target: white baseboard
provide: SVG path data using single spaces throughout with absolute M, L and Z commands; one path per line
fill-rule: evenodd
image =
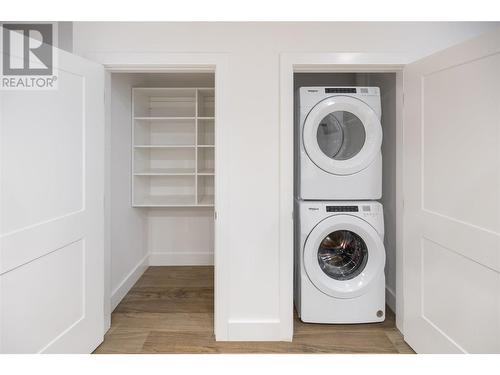
M 395 293 L 390 287 L 386 286 L 386 294 L 385 292 L 386 298 L 386 303 L 393 312 L 396 312 L 396 297 Z
M 154 252 L 149 254 L 149 265 L 154 266 L 178 266 L 201 265 L 214 265 L 214 254 L 205 252 Z
M 146 254 L 122 281 L 117 288 L 114 289 L 111 294 L 111 310 L 112 312 L 129 291 L 147 269 L 149 265 L 148 262 L 149 254 Z
M 281 339 L 280 321 L 276 319 L 277 320 L 229 320 L 228 325 L 228 341 L 280 341 Z

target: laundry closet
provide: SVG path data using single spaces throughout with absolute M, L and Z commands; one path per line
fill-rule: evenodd
M 330 208 L 333 212 L 344 212 L 348 214 L 357 214 L 358 204 L 351 201 L 366 202 L 363 206 L 359 205 L 359 211 L 368 210 L 383 211 L 383 221 L 379 225 L 383 238 L 383 243 L 380 247 L 385 247 L 385 288 L 381 287 L 382 301 L 385 292 L 385 302 L 393 312 L 396 312 L 396 252 L 397 200 L 399 196 L 397 192 L 397 115 L 398 102 L 401 98 L 402 93 L 397 86 L 397 72 L 346 72 L 322 73 L 318 72 L 310 73 L 295 72 L 294 77 L 294 153 L 295 157 L 294 164 L 295 181 L 294 186 L 294 194 L 296 198 L 304 194 L 313 194 L 310 192 L 315 190 L 319 193 L 312 197 L 312 205 L 305 204 L 299 209 L 300 202 L 295 204 L 294 215 L 297 227 L 300 220 L 304 221 L 303 212 L 309 210 L 319 210 L 313 202 L 319 200 L 332 202 Z M 379 185 L 380 171 L 370 171 L 376 163 L 380 163 L 375 156 L 370 160 L 371 164 L 359 173 L 346 174 L 345 180 L 349 179 L 353 180 L 347 184 L 348 188 L 339 189 L 335 181 L 322 180 L 307 172 L 301 171 L 304 167 L 300 158 L 310 151 L 304 152 L 301 142 L 306 142 L 306 128 L 303 110 L 304 103 L 300 103 L 300 87 L 305 88 L 323 90 L 323 88 L 331 87 L 331 96 L 338 95 L 350 95 L 349 92 L 358 92 L 362 86 L 365 93 L 372 89 L 376 96 L 379 89 L 380 95 L 380 105 L 381 117 L 380 122 L 382 129 L 382 140 L 380 148 L 382 156 L 381 167 L 382 171 L 381 194 L 379 187 L 373 187 L 373 196 L 367 194 L 369 184 Z M 346 110 L 343 119 L 335 118 L 331 121 L 343 121 L 347 124 L 345 129 L 350 129 L 355 133 L 349 134 L 342 133 L 342 137 L 351 137 L 350 143 L 346 147 L 345 153 L 350 155 L 338 157 L 338 163 L 345 161 L 359 153 L 376 137 L 367 130 L 367 125 L 369 121 L 360 116 L 361 123 L 357 117 Z M 300 292 L 301 284 L 298 276 L 301 272 L 300 257 L 306 257 L 307 248 L 301 248 L 299 232 L 300 228 L 296 227 L 295 276 L 295 298 L 296 306 L 300 306 Z M 320 134 L 326 126 L 330 126 L 326 117 L 318 124 L 313 124 L 312 142 L 319 144 L 318 152 L 327 153 L 333 151 L 327 149 L 325 138 L 330 143 L 334 136 L 330 135 Z M 340 322 L 370 322 L 383 320 L 383 305 L 379 309 L 377 318 L 375 314 L 371 315 L 376 320 L 350 320 L 349 316 Z M 365 259 L 356 271 L 351 277 L 339 277 L 346 284 L 351 278 L 355 278 L 354 274 L 358 275 L 367 264 Z M 374 258 L 375 252 L 368 247 L 365 254 L 367 259 Z M 314 255 L 312 263 L 322 263 L 320 249 L 318 255 Z M 309 179 L 305 186 L 310 190 L 305 191 L 303 187 L 301 192 L 300 179 Z M 317 310 L 321 307 L 321 303 L 313 299 L 313 310 Z M 312 168 L 324 168 L 317 161 L 313 160 L 314 156 L 308 154 L 315 164 Z M 315 322 L 328 322 L 328 316 L 323 314 L 325 320 L 311 320 Z M 353 315 L 361 309 L 356 307 L 348 315 Z M 328 273 L 323 265 L 320 278 L 324 277 L 323 272 Z M 326 110 L 319 115 L 318 119 L 327 114 Z M 357 150 L 348 151 L 348 147 L 357 147 Z M 340 192 L 338 200 L 335 196 L 335 191 Z M 331 279 L 325 278 L 324 283 L 330 283 Z M 317 181 L 320 186 L 314 186 L 313 181 Z M 373 103 L 373 107 L 377 113 L 377 105 Z M 366 303 L 360 302 L 362 310 Z M 379 120 L 375 118 L 373 122 L 378 124 Z M 358 242 L 365 244 L 358 236 Z M 340 149 L 333 152 L 342 152 L 342 145 Z M 378 201 L 381 205 L 376 205 L 373 201 Z M 356 132 L 357 122 L 360 129 Z M 353 117 L 347 119 L 346 114 Z M 357 177 L 363 173 L 366 176 Z M 352 139 L 359 138 L 359 142 Z M 316 220 L 320 222 L 324 217 Z M 318 285 L 322 282 L 318 278 Z M 323 289 L 323 293 L 330 293 Z M 310 116 L 314 115 L 311 109 Z M 308 273 L 309 279 L 313 276 Z M 328 158 L 325 163 L 330 163 Z M 320 194 L 328 195 L 328 198 Z M 321 135 L 324 140 L 319 139 Z M 329 238 L 330 243 L 333 238 Z M 338 203 L 334 201 L 343 201 Z
M 213 72 L 110 72 L 108 82 L 106 152 L 107 159 L 106 188 L 110 200 L 107 204 L 107 244 L 110 248 L 111 292 L 111 310 L 117 305 L 148 266 L 174 266 L 213 265 L 214 253 L 215 123 L 215 89 Z

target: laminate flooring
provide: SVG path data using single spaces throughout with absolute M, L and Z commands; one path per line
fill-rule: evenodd
M 294 337 L 292 342 L 216 342 L 213 333 L 213 267 L 209 266 L 184 267 L 149 267 L 146 271 L 113 312 L 111 327 L 105 336 L 104 341 L 93 353 L 406 353 L 413 353 L 412 349 L 404 342 L 402 336 L 395 326 L 395 315 L 387 308 L 386 320 L 382 323 L 350 325 L 324 325 L 303 323 L 295 315 L 294 324 Z

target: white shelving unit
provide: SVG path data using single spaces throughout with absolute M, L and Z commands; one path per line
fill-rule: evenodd
M 214 207 L 214 165 L 215 145 L 214 88 L 151 88 L 135 87 L 132 93 L 133 123 L 132 138 L 132 207 Z

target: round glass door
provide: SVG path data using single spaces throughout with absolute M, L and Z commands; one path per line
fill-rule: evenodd
M 312 108 L 305 118 L 302 130 L 302 138 L 305 151 L 312 162 L 318 167 L 328 173 L 339 175 L 348 175 L 357 173 L 371 164 L 380 152 L 382 140 L 382 130 L 379 117 L 373 109 L 356 98 L 345 96 L 334 96 L 325 99 Z
M 336 298 L 352 298 L 364 294 L 371 286 L 373 281 L 384 272 L 385 260 L 385 249 L 380 235 L 369 223 L 358 217 L 347 214 L 334 214 L 319 222 L 310 232 L 304 245 L 303 253 L 304 269 L 313 284 L 324 293 Z
M 336 230 L 324 237 L 319 246 L 317 253 L 317 257 L 320 268 L 326 275 L 335 280 L 349 280 L 354 278 L 360 274 L 364 269 L 368 260 L 368 253 L 367 246 L 363 239 L 357 234 L 348 230 Z
M 364 145 L 366 137 L 366 133 L 363 124 L 359 118 L 351 112 L 345 111 L 336 111 L 328 114 L 319 122 L 316 135 L 319 148 L 329 158 L 340 161 L 350 159 L 360 152 Z

